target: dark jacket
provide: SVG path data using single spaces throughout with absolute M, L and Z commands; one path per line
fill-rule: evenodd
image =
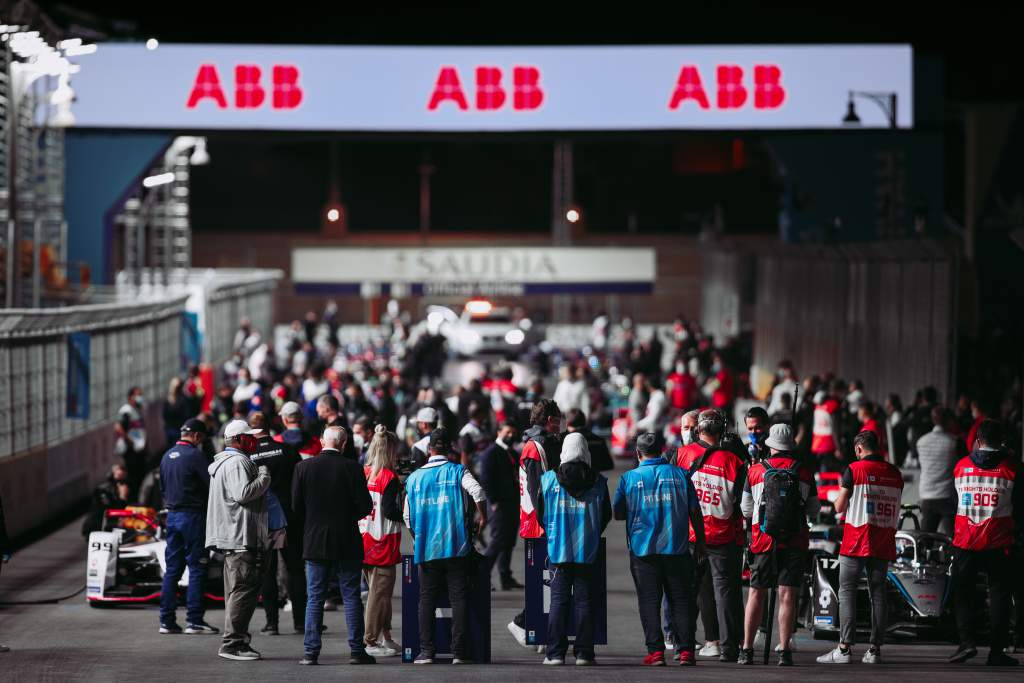
M 350 560 L 363 561 L 363 541 L 358 525 L 359 520 L 369 514 L 373 508 L 362 467 L 334 449 L 324 449 L 321 453 L 298 464 L 295 468 L 292 490 L 292 506 L 297 522 L 304 526 L 303 558 L 307 560 L 324 561 Z
M 112 477 L 108 476 L 107 480 L 96 488 L 93 493 L 89 511 L 83 521 L 82 528 L 82 534 L 87 538 L 92 531 L 98 531 L 102 529 L 103 521 L 106 510 L 111 509 L 123 509 L 129 504 L 126 500 L 119 498 L 115 481 Z
M 511 504 L 518 505 L 519 499 L 519 486 L 518 465 L 514 451 L 510 448 L 502 446 L 494 442 L 479 456 L 480 482 L 489 503 L 494 504 Z
M 614 469 L 614 464 L 606 440 L 595 434 L 590 429 L 584 428 L 576 431 L 585 438 L 591 458 L 591 466 L 595 472 L 599 472 Z M 568 432 L 561 435 L 563 441 Z
M 297 448 L 286 442 L 276 442 L 268 434 L 258 438 L 258 449 L 256 454 L 250 457 L 254 464 L 267 467 L 271 477 L 270 489 L 276 496 L 289 520 L 292 512 L 291 502 L 293 475 L 296 465 L 302 460 Z
M 210 478 L 208 471 L 208 463 L 204 454 L 200 449 L 184 441 L 179 441 L 163 455 L 160 465 L 160 487 L 165 508 L 172 511 L 191 511 L 206 512 Z

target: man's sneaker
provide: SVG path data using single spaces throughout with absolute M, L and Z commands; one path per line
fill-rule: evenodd
M 741 665 L 752 665 L 754 662 L 754 652 L 752 648 L 750 649 L 740 649 L 737 660 L 737 663 Z
M 272 624 L 268 623 L 261 629 L 260 633 L 264 635 L 276 636 L 279 635 L 279 628 L 277 624 Z
M 664 636 L 664 643 L 665 641 L 666 650 L 675 650 L 675 643 L 674 636 L 671 632 L 666 632 Z
M 788 645 L 788 649 L 792 652 L 797 652 L 798 650 L 796 641 L 795 636 L 791 636 Z M 776 652 L 780 652 L 783 650 L 782 643 L 778 643 L 773 650 Z
M 502 581 L 502 590 L 506 591 L 523 589 L 526 587 L 514 578 L 511 578 L 506 581 Z
M 434 663 L 433 655 L 427 655 L 422 653 L 412 662 L 416 665 L 429 665 Z
M 881 664 L 881 655 L 879 650 L 872 645 L 865 653 L 861 661 L 866 664 Z
M 378 645 L 368 646 L 366 648 L 366 654 L 367 654 L 373 657 L 383 657 L 381 658 L 393 657 L 397 655 L 399 651 L 394 649 L 389 648 L 383 645 L 379 644 Z
M 180 634 L 183 632 L 180 626 L 176 624 L 161 624 L 159 628 L 159 634 L 165 634 L 163 635 L 174 634 Z
M 956 652 L 947 659 L 947 662 L 953 664 L 960 664 L 965 662 L 974 657 L 978 654 L 977 649 L 973 646 L 961 646 Z
M 379 644 L 383 647 L 387 649 L 393 650 L 396 654 L 401 653 L 402 649 L 401 645 L 389 638 L 384 638 Z
M 368 665 L 377 663 L 375 658 L 364 651 L 362 652 L 352 653 L 349 660 L 349 665 Z
M 453 657 L 452 662 L 453 665 L 470 665 L 474 663 L 473 661 L 465 657 Z
M 261 659 L 261 654 L 247 645 L 243 645 L 239 647 L 230 649 L 223 648 L 218 652 L 218 656 L 227 659 L 238 661 L 255 661 Z
M 309 655 L 305 655 L 299 662 L 300 665 L 317 665 L 318 661 L 316 657 Z
M 532 647 L 527 642 L 526 632 L 525 629 L 519 626 L 513 621 L 508 623 L 507 628 L 516 640 L 522 647 L 528 648 Z
M 706 641 L 697 654 L 699 657 L 706 658 L 713 658 L 720 657 L 722 653 L 719 643 L 714 641 Z
M 723 663 L 736 663 L 738 658 L 738 650 L 734 649 L 731 650 L 723 648 L 722 653 L 719 658 L 719 661 Z
M 643 666 L 665 666 L 666 664 L 663 651 L 658 651 L 647 654 L 643 661 Z
M 851 650 L 847 649 L 845 652 L 838 646 L 817 658 L 816 661 L 823 664 L 848 664 L 851 660 Z M 867 654 L 865 654 L 865 662 L 866 660 Z
M 794 662 L 792 656 L 792 652 L 787 649 L 780 651 L 779 655 L 778 666 L 785 667 L 789 667 L 794 666 Z
M 696 658 L 692 650 L 681 650 L 679 654 L 679 664 L 682 666 L 693 666 L 697 664 Z
M 192 635 L 212 635 L 219 634 L 219 630 L 205 622 L 200 622 L 198 623 L 191 623 L 187 624 L 184 633 Z
M 596 666 L 596 662 L 593 658 L 581 656 L 577 656 L 575 662 L 575 666 Z
M 543 665 L 554 666 L 559 666 L 564 665 L 564 658 L 553 658 L 545 657 L 542 663 Z
M 1020 665 L 1019 660 L 1009 656 L 1003 652 L 997 650 L 990 652 L 986 661 L 986 666 L 1015 667 Z

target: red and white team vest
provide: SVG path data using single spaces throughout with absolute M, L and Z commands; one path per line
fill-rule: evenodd
M 742 521 L 734 514 L 738 503 L 734 496 L 736 482 L 743 464 L 739 457 L 727 451 L 717 449 L 705 461 L 699 470 L 693 473 L 691 481 L 702 510 L 707 546 L 718 546 L 736 542 L 742 538 Z M 679 449 L 677 463 L 682 468 L 688 471 L 705 452 L 704 447 L 696 442 Z M 690 541 L 696 541 L 692 525 L 690 531 Z
M 851 464 L 849 468 L 852 475 L 853 485 L 846 513 L 840 555 L 852 557 L 869 557 L 892 561 L 896 559 L 895 534 L 898 524 L 902 494 L 904 484 L 900 470 L 885 461 L 877 460 L 859 460 Z
M 760 513 L 761 501 L 764 488 L 764 478 L 765 468 L 763 464 L 758 463 L 751 466 L 748 472 L 748 482 L 753 501 L 752 530 L 750 549 L 754 554 L 761 554 L 771 551 L 775 542 L 771 536 L 760 531 Z M 809 535 L 807 527 L 803 527 L 800 533 L 784 542 L 779 543 L 780 548 L 807 550 L 809 543 Z M 811 495 L 811 491 L 814 480 L 813 474 L 805 466 L 798 469 L 801 497 L 805 500 Z M 777 456 L 768 459 L 768 463 L 776 469 L 791 468 L 796 464 L 797 460 L 791 457 Z
M 818 455 L 835 453 L 836 443 L 834 438 L 833 415 L 839 408 L 839 402 L 834 399 L 829 399 L 815 407 L 813 418 L 811 452 Z
M 1017 470 L 1009 459 L 1005 459 L 992 469 L 982 469 L 968 457 L 964 457 L 955 465 L 954 474 L 958 505 L 955 521 L 953 545 L 958 548 L 974 551 L 992 550 L 1007 547 L 1012 544 L 1015 529 L 1012 514 L 1012 496 Z
M 543 471 L 546 471 L 547 465 L 546 455 L 541 445 L 535 440 L 526 441 L 521 454 L 519 471 L 520 507 L 520 528 L 519 535 L 523 538 L 541 538 L 544 534 L 543 525 L 538 518 L 531 498 L 527 489 L 528 481 L 526 470 L 522 465 L 527 460 L 533 460 L 538 461 Z
M 375 566 L 389 566 L 398 564 L 401 560 L 400 552 L 401 532 L 401 524 L 385 517 L 381 511 L 382 496 L 386 488 L 396 477 L 395 473 L 386 469 L 381 470 L 374 481 L 370 482 L 371 467 L 364 467 L 364 473 L 368 481 L 367 485 L 373 505 L 371 513 L 359 521 L 359 528 L 363 538 L 364 550 L 363 564 Z

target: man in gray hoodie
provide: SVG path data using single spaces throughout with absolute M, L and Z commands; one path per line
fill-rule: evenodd
M 224 432 L 225 450 L 217 455 L 209 468 L 211 478 L 208 502 L 206 533 L 206 546 L 215 548 L 226 554 L 224 567 L 225 621 L 223 640 L 218 655 L 223 658 L 241 661 L 259 660 L 262 656 L 248 645 L 248 626 L 256 607 L 261 583 L 258 550 L 266 546 L 268 538 L 268 515 L 265 494 L 270 485 L 270 475 L 267 467 L 253 465 L 249 456 L 257 451 L 257 440 L 244 420 L 234 420 L 227 425 Z

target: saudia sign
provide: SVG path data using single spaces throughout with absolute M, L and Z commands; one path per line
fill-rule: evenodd
M 87 59 L 72 81 L 76 96 L 73 112 L 78 126 L 129 128 L 204 128 L 401 131 L 627 130 L 705 128 L 840 128 L 850 90 L 897 94 L 897 124 L 902 127 L 913 126 L 912 52 L 909 46 L 688 46 L 578 47 L 363 47 L 164 45 L 151 52 L 140 45 L 108 44 Z M 889 126 L 885 114 L 864 107 L 861 116 L 863 127 Z
M 391 249 L 387 248 L 298 248 L 293 251 L 291 277 L 299 293 L 318 293 L 357 294 L 371 284 L 383 293 L 399 290 L 415 295 L 501 295 L 571 293 L 651 293 L 656 274 L 654 250 L 647 248 L 538 247 L 528 247 Z

